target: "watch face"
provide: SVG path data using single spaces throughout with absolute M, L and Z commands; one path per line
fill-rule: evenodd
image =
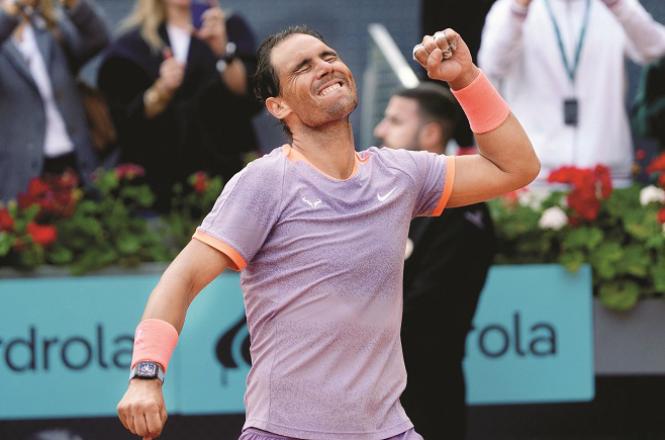
M 155 377 L 157 374 L 157 365 L 153 363 L 143 362 L 145 363 L 139 363 L 137 367 L 137 375 L 141 377 Z

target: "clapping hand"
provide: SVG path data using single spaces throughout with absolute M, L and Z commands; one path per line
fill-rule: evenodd
M 202 24 L 201 29 L 196 32 L 196 36 L 207 43 L 218 58 L 222 58 L 225 54 L 228 40 L 225 23 L 226 18 L 222 9 L 218 6 L 214 6 L 205 11 L 202 17 Z

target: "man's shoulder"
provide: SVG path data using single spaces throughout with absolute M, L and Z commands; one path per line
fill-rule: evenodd
M 372 146 L 364 150 L 359 153 L 361 159 L 366 160 L 373 157 L 388 165 L 396 166 L 403 165 L 405 161 L 413 162 L 413 155 L 419 153 L 405 149 L 395 149 L 393 148 Z
M 283 152 L 283 148 L 279 147 L 260 157 L 250 162 L 235 176 L 237 180 L 256 180 L 273 182 L 277 179 L 283 178 L 286 158 Z

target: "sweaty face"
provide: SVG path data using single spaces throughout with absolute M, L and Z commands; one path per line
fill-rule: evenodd
M 347 117 L 357 107 L 357 95 L 355 82 L 350 70 L 333 49 L 315 37 L 305 34 L 294 34 L 276 45 L 271 52 L 271 62 L 277 73 L 280 83 L 280 97 L 292 111 L 290 117 L 296 117 L 307 126 L 315 127 Z
M 415 100 L 398 96 L 393 96 L 390 100 L 388 105 L 384 113 L 384 117 L 380 123 L 374 128 L 374 136 L 382 141 L 383 145 L 392 148 L 404 148 L 416 150 L 420 149 L 419 141 L 418 139 L 421 126 L 418 104 Z

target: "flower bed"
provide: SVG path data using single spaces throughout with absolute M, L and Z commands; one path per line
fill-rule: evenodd
M 500 264 L 558 263 L 575 272 L 586 262 L 593 267 L 594 289 L 601 302 L 612 309 L 623 310 L 632 308 L 640 297 L 663 296 L 665 290 L 665 153 L 651 163 L 647 169 L 655 184 L 644 187 L 636 184 L 628 188 L 613 189 L 608 169 L 600 165 L 591 170 L 567 167 L 554 171 L 548 178 L 558 189 L 524 189 L 492 201 L 490 205 L 497 228 L 499 247 L 496 262 Z M 189 241 L 195 228 L 212 206 L 222 187 L 222 181 L 199 172 L 191 176 L 186 186 L 175 186 L 172 210 L 167 214 L 158 216 L 150 211 L 155 197 L 142 181 L 143 169 L 134 165 L 122 165 L 113 170 L 98 172 L 91 188 L 83 191 L 74 175 L 68 173 L 52 179 L 34 179 L 17 201 L 0 208 L 0 265 L 27 270 L 46 264 L 68 268 L 75 275 L 114 265 L 135 266 L 144 262 L 167 262 Z
M 144 172 L 139 166 L 129 164 L 119 166 L 113 170 L 98 172 L 94 177 L 92 186 L 84 191 L 80 188 L 76 176 L 70 173 L 46 179 L 38 178 L 31 180 L 28 190 L 6 206 L 0 206 L 0 265 L 28 271 L 43 264 L 68 267 L 73 274 L 81 274 L 113 265 L 135 266 L 143 262 L 170 260 L 189 241 L 194 229 L 212 206 L 222 187 L 221 179 L 209 177 L 200 172 L 190 177 L 187 188 L 177 185 L 174 189 L 173 208 L 170 214 L 159 216 L 149 210 L 154 202 L 154 195 L 142 179 Z
M 603 304 L 613 309 L 624 310 L 632 308 L 640 297 L 661 296 L 665 293 L 665 183 L 665 153 L 651 163 L 647 170 L 656 185 L 641 186 L 636 184 L 627 188 L 613 189 L 607 168 L 600 166 L 590 169 L 566 167 L 554 171 L 549 177 L 550 183 L 566 185 L 554 189 L 524 189 L 491 202 L 491 211 L 496 222 L 499 244 L 498 263 L 513 264 L 541 262 L 559 263 L 573 272 L 586 262 L 593 266 L 594 290 Z

